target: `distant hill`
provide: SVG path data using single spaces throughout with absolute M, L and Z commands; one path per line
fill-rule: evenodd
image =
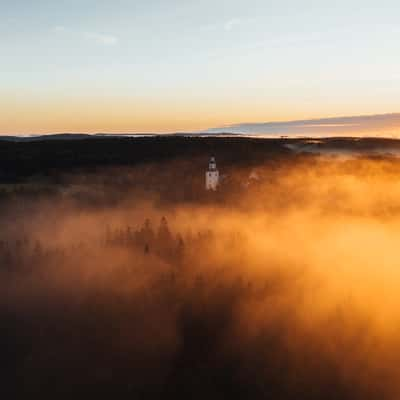
M 133 133 L 135 134 L 127 133 L 122 134 L 104 133 L 87 134 L 77 133 L 47 134 L 43 135 L 0 135 L 0 141 L 19 142 L 55 141 L 93 139 L 130 138 L 171 137 L 190 137 L 227 136 L 235 136 L 237 135 L 222 132 L 220 133 L 211 133 L 206 132 L 202 133 L 192 132 L 179 132 L 177 133 Z
M 166 136 L 176 136 L 197 137 L 250 135 L 272 137 L 280 136 L 297 137 L 339 137 L 343 136 L 356 137 L 368 136 L 371 137 L 393 137 L 400 138 L 400 113 L 394 113 L 390 114 L 384 114 L 311 119 L 287 121 L 277 121 L 258 123 L 246 123 L 230 125 L 208 129 L 203 131 L 189 132 L 162 133 L 158 132 L 150 133 L 97 133 L 93 134 L 75 133 L 68 133 L 37 135 L 0 135 L 0 141 L 13 141 L 20 142 L 24 141 L 55 140 L 88 139 L 95 138 L 128 137 L 132 138 Z
M 87 134 L 69 133 L 64 134 L 56 134 L 40 135 L 18 136 L 7 135 L 1 136 L 0 134 L 0 140 L 4 141 L 21 142 L 29 142 L 47 140 L 68 140 L 87 139 L 92 137 L 92 135 Z

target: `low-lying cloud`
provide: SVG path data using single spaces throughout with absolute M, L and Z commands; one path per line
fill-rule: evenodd
M 400 113 L 394 113 L 388 114 L 364 116 L 358 116 L 327 118 L 277 122 L 255 123 L 247 123 L 231 125 L 207 130 L 208 133 L 226 133 L 243 134 L 266 135 L 310 136 L 363 136 L 367 135 L 374 136 L 400 136 Z

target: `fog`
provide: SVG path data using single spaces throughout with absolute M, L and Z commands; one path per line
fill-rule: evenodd
M 388 158 L 351 158 L 308 156 L 274 165 L 261 165 L 230 170 L 218 193 L 201 195 L 197 201 L 162 201 L 156 187 L 145 192 L 134 187 L 126 187 L 125 196 L 111 205 L 107 202 L 93 205 L 71 198 L 67 182 L 61 197 L 43 195 L 28 202 L 20 199 L 4 206 L 1 245 L 0 297 L 5 374 L 8 392 L 45 396 L 135 396 L 141 398 L 197 398 L 364 399 L 394 399 L 400 396 L 398 364 L 400 353 L 398 327 L 400 322 L 399 265 L 400 198 L 399 161 Z M 141 168 L 113 170 L 119 178 L 125 174 L 140 174 Z M 111 195 L 113 185 L 104 185 L 101 199 Z M 174 163 L 170 163 L 168 180 L 174 186 Z M 88 186 L 85 190 L 95 197 L 100 192 Z

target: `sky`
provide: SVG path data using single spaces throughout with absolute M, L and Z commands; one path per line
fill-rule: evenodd
M 145 0 L 58 0 L 0 0 L 0 134 L 35 134 L 69 132 L 165 132 L 202 130 L 236 124 L 392 113 L 400 112 L 400 2 L 396 0 L 338 0 L 332 1 L 290 0 Z

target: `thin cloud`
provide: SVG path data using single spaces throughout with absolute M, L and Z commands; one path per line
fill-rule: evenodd
M 113 46 L 117 44 L 118 43 L 118 39 L 116 36 L 108 34 L 97 33 L 93 32 L 85 32 L 84 37 L 88 40 L 92 41 L 98 44 L 106 46 Z
M 224 30 L 226 31 L 230 31 L 242 24 L 242 20 L 238 18 L 234 18 L 229 20 L 224 24 Z
M 217 23 L 202 25 L 204 26 L 200 26 L 200 30 L 203 31 L 219 31 L 223 30 L 227 32 L 232 31 L 240 26 L 247 25 L 251 24 L 252 23 L 258 19 L 256 18 L 232 18 L 230 19 L 225 21 L 221 21 Z
M 64 26 L 58 25 L 59 26 L 55 26 L 53 30 L 56 32 L 66 32 L 66 28 Z
M 84 32 L 74 31 L 66 27 L 61 25 L 56 25 L 58 26 L 53 27 L 53 32 L 60 34 L 67 34 L 73 38 L 78 39 L 82 38 L 86 40 L 99 45 L 108 46 L 113 46 L 119 43 L 119 39 L 114 35 L 88 31 Z
M 249 134 L 275 134 L 294 135 L 298 134 L 305 135 L 354 135 L 370 133 L 376 135 L 384 135 L 400 129 L 400 113 L 394 113 L 390 114 L 372 115 L 328 118 L 304 120 L 274 122 L 256 123 L 247 123 L 231 125 L 217 128 L 212 128 L 206 131 L 208 133 L 226 133 Z

